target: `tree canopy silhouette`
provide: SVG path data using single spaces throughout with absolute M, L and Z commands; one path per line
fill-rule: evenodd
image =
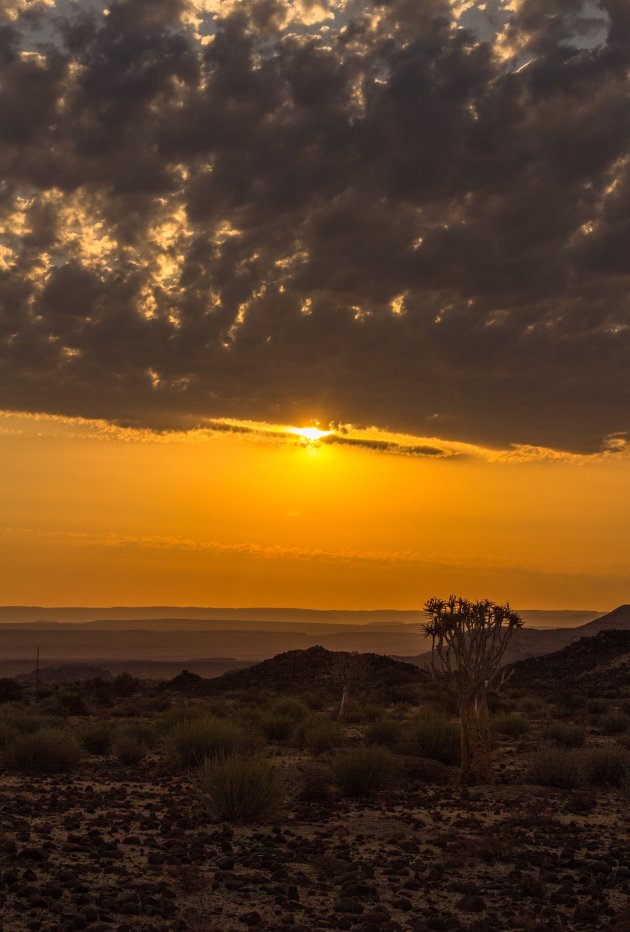
M 435 681 L 457 699 L 461 724 L 461 776 L 464 783 L 491 782 L 492 774 L 488 703 L 488 694 L 501 688 L 507 678 L 502 662 L 509 642 L 514 633 L 525 623 L 510 606 L 493 603 L 489 600 L 472 601 L 451 595 L 447 600 L 432 598 L 425 603 L 424 610 L 430 619 L 424 626 L 425 635 L 432 637 L 431 670 Z

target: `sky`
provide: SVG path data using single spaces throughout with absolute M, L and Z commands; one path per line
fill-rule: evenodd
M 0 600 L 5 604 L 183 604 L 415 609 L 432 595 L 485 596 L 524 607 L 609 609 L 630 598 L 630 364 L 630 6 L 623 0 L 112 0 L 0 0 Z

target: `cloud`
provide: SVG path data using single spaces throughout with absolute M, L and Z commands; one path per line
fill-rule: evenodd
M 205 420 L 200 427 L 160 430 L 122 426 L 107 420 L 0 410 L 0 437 L 33 436 L 74 440 L 92 440 L 130 444 L 154 444 L 158 445 L 207 444 L 227 435 L 233 440 L 245 439 L 249 442 L 296 447 L 342 446 L 381 454 L 466 461 L 474 459 L 499 464 L 532 464 L 547 463 L 580 465 L 630 459 L 630 443 L 624 434 L 610 435 L 605 441 L 602 449 L 591 453 L 579 453 L 529 445 L 517 444 L 502 448 L 486 447 L 428 436 L 421 437 L 384 431 L 379 428 L 329 424 L 321 437 L 312 440 L 302 434 L 300 428 L 263 422 L 230 420 Z
M 151 429 L 182 429 L 209 420 L 370 424 L 423 439 L 443 423 L 449 436 L 474 445 L 592 452 L 604 447 L 608 436 L 630 429 L 630 334 L 629 287 L 630 115 L 627 104 L 630 20 L 623 0 L 496 0 L 487 4 L 400 0 L 287 3 L 279 0 L 220 3 L 189 0 L 114 0 L 109 5 L 4 1 L 6 23 L 0 30 L 0 178 L 0 405 L 5 408 L 93 418 Z M 411 443 L 408 454 L 442 456 L 442 445 Z
M 560 557 L 554 561 L 533 556 L 528 559 L 515 561 L 514 554 L 500 552 L 479 554 L 443 552 L 421 552 L 409 550 L 347 549 L 340 550 L 260 544 L 256 542 L 228 543 L 218 541 L 165 535 L 146 535 L 69 531 L 50 531 L 35 528 L 0 526 L 0 540 L 38 542 L 45 545 L 82 550 L 95 550 L 102 555 L 110 551 L 129 552 L 146 552 L 192 553 L 276 562 L 281 561 L 335 565 L 347 565 L 376 569 L 402 569 L 461 572 L 472 569 L 502 574 L 515 570 L 525 575 L 552 577 L 563 582 L 580 578 L 600 579 L 618 583 L 627 579 L 627 564 L 622 561 L 612 562 L 605 558 L 594 560 L 590 557 L 572 560 L 568 566 Z

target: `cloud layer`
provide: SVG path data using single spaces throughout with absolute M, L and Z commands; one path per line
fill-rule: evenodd
M 142 0 L 86 3 L 0 0 L 0 178 L 0 405 L 6 408 L 102 418 L 149 427 L 186 428 L 213 416 L 299 424 L 311 417 L 486 444 L 531 444 L 582 451 L 598 449 L 607 436 L 630 430 L 630 102 L 630 13 L 625 0 L 498 0 L 485 4 L 439 0 L 295 0 Z

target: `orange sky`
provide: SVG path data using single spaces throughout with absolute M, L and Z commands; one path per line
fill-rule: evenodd
M 425 456 L 378 452 L 361 446 L 308 443 L 268 425 L 246 425 L 252 431 L 241 434 L 212 430 L 162 435 L 116 428 L 106 423 L 5 413 L 0 419 L 0 479 L 3 491 L 0 518 L 0 568 L 3 604 L 81 605 L 146 604 L 260 605 L 353 608 L 415 608 L 431 595 L 454 592 L 509 601 L 520 607 L 609 609 L 630 598 L 630 498 L 627 494 L 630 462 L 624 447 L 588 458 L 531 448 L 495 451 L 432 440 L 444 455 Z M 400 446 L 419 440 L 350 430 L 352 440 L 386 439 Z

